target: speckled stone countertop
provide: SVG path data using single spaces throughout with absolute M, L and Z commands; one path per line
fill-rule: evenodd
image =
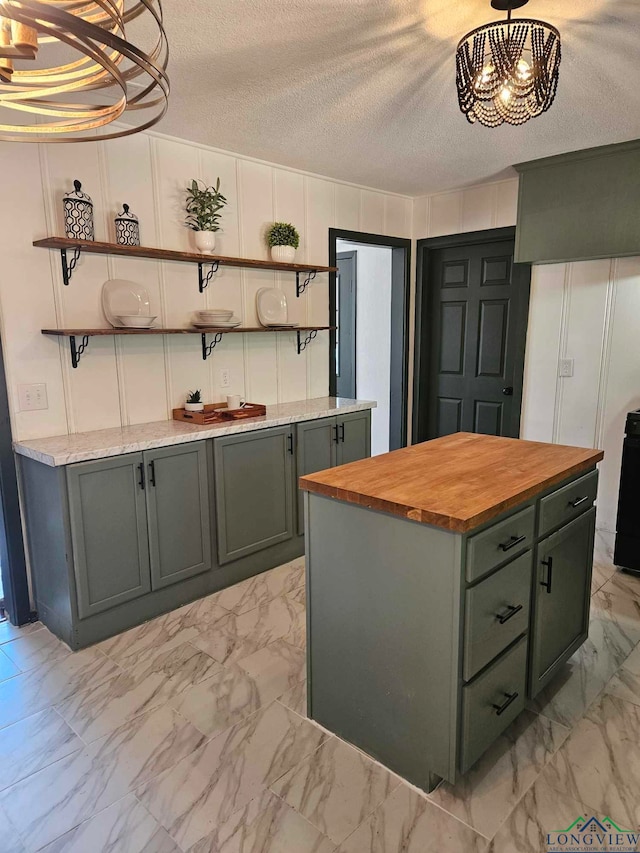
M 267 406 L 267 416 L 204 426 L 197 426 L 178 421 L 162 421 L 53 437 L 14 442 L 14 449 L 16 453 L 53 467 L 110 457 L 137 451 L 146 450 L 283 425 L 375 408 L 376 402 L 332 397 L 314 399 Z

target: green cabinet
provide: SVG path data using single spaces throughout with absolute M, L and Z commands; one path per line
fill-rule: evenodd
M 145 594 L 211 569 L 211 517 L 209 503 L 205 441 L 68 466 L 67 473 L 70 525 L 78 603 L 78 617 L 86 618 Z
M 370 410 L 296 424 L 296 478 L 331 468 L 338 465 L 370 457 Z M 304 514 L 303 493 L 297 488 L 297 531 L 299 535 L 304 535 Z
M 146 486 L 151 578 L 152 589 L 159 589 L 212 569 L 211 520 L 206 444 L 202 441 L 145 452 Z
M 214 439 L 214 457 L 217 531 L 218 535 L 218 561 L 222 565 L 290 539 L 294 536 L 294 427 L 286 426 L 255 431 Z
M 529 694 L 532 699 L 545 686 L 571 654 L 584 642 L 588 634 L 590 593 L 595 525 L 595 509 L 594 507 L 538 544 L 536 568 L 534 575 L 533 611 L 530 665 Z
M 147 593 L 151 590 L 147 529 L 147 513 L 144 485 L 144 469 L 142 452 L 128 455 L 68 466 L 67 473 L 70 524 L 79 617 L 85 618 Z
M 307 422 L 296 424 L 296 476 L 300 477 L 336 466 L 339 431 L 336 417 Z M 304 529 L 303 492 L 297 488 L 298 501 L 297 518 L 297 532 L 302 536 Z
M 370 425 L 371 421 L 371 412 L 367 410 L 337 417 L 338 436 L 336 464 L 341 465 L 367 458 L 371 456 L 371 443 L 370 439 L 371 433 Z

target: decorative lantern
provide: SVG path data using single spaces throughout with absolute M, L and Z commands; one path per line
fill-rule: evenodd
M 115 217 L 116 242 L 121 245 L 134 246 L 139 246 L 140 242 L 139 221 L 137 216 L 129 211 L 129 204 L 123 204 L 123 211 Z
M 66 237 L 71 239 L 94 240 L 93 201 L 88 195 L 81 190 L 81 183 L 77 178 L 74 182 L 74 190 L 64 195 L 63 200 Z

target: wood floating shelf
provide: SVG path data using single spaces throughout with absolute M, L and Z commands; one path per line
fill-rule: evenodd
M 198 264 L 199 292 L 203 293 L 220 266 L 296 273 L 296 297 L 303 293 L 319 272 L 337 272 L 337 267 L 291 263 L 280 263 L 268 260 L 246 259 L 163 249 L 154 247 L 130 246 L 105 242 L 80 240 L 60 237 L 49 237 L 32 242 L 35 247 L 59 250 L 61 255 L 63 283 L 68 285 L 82 252 L 105 255 L 113 255 Z M 74 253 L 69 262 L 67 255 L 68 250 Z
M 163 328 L 141 329 L 127 328 L 123 329 L 109 328 L 85 329 L 44 329 L 40 331 L 44 335 L 69 338 L 72 368 L 77 368 L 81 357 L 88 345 L 90 337 L 133 335 L 155 336 L 162 335 L 201 335 L 202 356 L 205 361 L 225 334 L 270 333 L 296 332 L 298 354 L 303 352 L 319 331 L 335 330 L 336 326 L 297 326 L 295 327 L 248 327 L 195 329 L 185 328 Z M 207 344 L 207 335 L 213 335 L 213 340 Z M 79 344 L 77 338 L 83 339 Z

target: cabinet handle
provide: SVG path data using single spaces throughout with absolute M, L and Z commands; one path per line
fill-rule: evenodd
M 502 715 L 513 702 L 518 698 L 519 694 L 517 691 L 511 694 L 507 693 L 504 694 L 506 698 L 504 702 L 500 705 L 494 704 L 491 705 L 495 709 L 497 717 L 498 716 Z
M 290 433 L 287 438 L 288 444 L 288 451 L 292 456 L 294 452 L 293 436 L 293 433 Z
M 341 442 L 344 443 L 345 441 L 345 426 L 344 422 L 340 424 L 341 436 Z
M 502 615 L 496 613 L 496 617 L 501 625 L 505 624 L 507 622 L 514 616 L 524 608 L 522 604 L 515 606 L 511 605 L 507 607 L 507 612 Z
M 498 544 L 500 549 L 505 552 L 510 550 L 514 547 L 526 540 L 526 535 L 524 535 L 519 537 L 515 536 L 511 536 L 507 542 Z
M 539 585 L 546 587 L 547 591 L 547 594 L 550 594 L 552 590 L 552 581 L 553 559 L 554 558 L 550 557 L 546 560 L 542 560 L 541 563 L 544 566 L 548 568 L 547 581 L 542 580 Z
M 339 428 L 337 424 L 333 426 L 334 432 L 334 439 L 335 443 L 339 443 Z
M 582 497 L 570 502 L 570 505 L 572 508 L 576 508 L 584 503 L 589 500 L 589 495 Z
M 139 482 L 139 486 L 143 491 L 145 488 L 145 470 L 144 463 L 140 463 L 138 466 L 140 478 Z
M 149 481 L 151 486 L 154 487 L 156 486 L 155 463 L 153 459 L 149 464 L 150 479 Z

